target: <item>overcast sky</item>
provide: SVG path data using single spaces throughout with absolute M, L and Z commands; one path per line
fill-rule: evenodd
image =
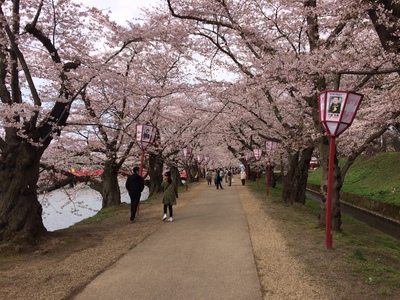
M 157 0 L 96 0 L 74 0 L 78 3 L 82 3 L 87 6 L 93 6 L 102 9 L 108 9 L 112 12 L 111 19 L 117 22 L 122 25 L 126 24 L 125 20 L 132 20 L 132 18 L 139 18 L 143 16 L 143 12 L 139 8 L 146 7 L 150 7 L 159 1 Z

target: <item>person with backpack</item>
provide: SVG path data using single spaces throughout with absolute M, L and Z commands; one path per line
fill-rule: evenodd
M 231 186 L 232 182 L 232 173 L 231 169 L 228 169 L 227 176 L 228 181 L 228 185 Z
M 206 176 L 207 184 L 210 185 L 212 184 L 212 174 L 211 170 L 207 170 Z

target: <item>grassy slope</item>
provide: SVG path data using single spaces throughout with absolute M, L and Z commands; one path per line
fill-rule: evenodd
M 355 162 L 350 168 L 345 177 L 344 183 L 342 191 L 354 194 L 360 196 L 397 205 L 400 206 L 400 153 L 396 152 L 392 152 L 388 153 L 384 153 L 371 157 L 361 156 L 357 158 Z M 320 168 L 309 174 L 308 183 L 320 184 L 322 171 Z M 340 159 L 341 164 L 345 164 L 345 159 Z

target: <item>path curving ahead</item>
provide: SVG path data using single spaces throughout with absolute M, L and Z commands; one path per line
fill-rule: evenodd
M 214 186 L 208 186 L 187 204 L 175 211 L 174 222 L 167 222 L 154 233 L 120 259 L 111 267 L 96 278 L 80 293 L 73 299 L 136 299 L 170 299 L 262 299 L 261 291 L 246 219 L 236 187 L 226 185 L 223 190 L 216 190 Z

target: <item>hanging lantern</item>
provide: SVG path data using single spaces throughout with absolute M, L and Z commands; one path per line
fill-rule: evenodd
M 268 156 L 271 156 L 272 151 L 273 152 L 275 148 L 276 142 L 270 141 L 265 141 L 265 151 Z
M 320 122 L 327 135 L 337 137 L 349 127 L 352 123 L 363 97 L 363 95 L 356 93 L 344 91 L 324 91 L 318 94 L 319 102 L 319 110 Z
M 253 149 L 253 154 L 256 160 L 260 160 L 262 156 L 262 149 Z
M 253 155 L 253 152 L 251 151 L 246 151 L 244 154 L 246 162 L 247 161 L 251 159 Z
M 201 164 L 204 159 L 204 155 L 200 154 L 198 154 L 197 157 L 198 164 Z
M 187 160 L 188 159 L 192 156 L 192 150 L 194 150 L 190 147 L 187 147 L 183 149 L 184 156 Z
M 157 128 L 153 126 L 149 125 L 136 124 L 136 141 L 139 146 L 142 150 L 145 150 L 148 146 L 150 144 L 154 143 L 155 137 L 157 130 Z

